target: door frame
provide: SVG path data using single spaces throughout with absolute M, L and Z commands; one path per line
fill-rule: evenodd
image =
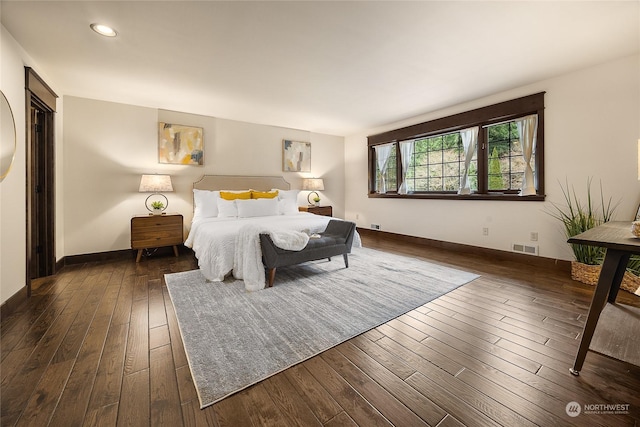
M 56 102 L 57 96 L 51 89 L 35 72 L 31 67 L 25 67 L 26 116 L 26 276 L 27 296 L 31 295 L 31 279 L 55 274 L 56 261 L 55 256 L 55 146 L 54 117 L 56 110 Z M 38 144 L 37 138 L 32 120 L 32 108 L 36 108 L 43 113 L 42 134 L 42 143 Z M 37 196 L 35 188 L 40 185 Z M 35 182 L 40 175 L 40 183 Z M 40 243 L 36 240 L 40 235 Z

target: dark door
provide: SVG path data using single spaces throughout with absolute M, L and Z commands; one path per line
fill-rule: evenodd
M 49 147 L 53 145 L 47 138 L 49 122 L 46 114 L 52 114 L 43 110 L 36 105 L 31 105 L 31 112 L 32 182 L 31 189 L 32 195 L 31 220 L 31 252 L 30 279 L 48 276 L 54 273 L 55 252 L 53 234 L 49 231 L 53 229 L 53 207 L 49 202 L 53 183 L 49 176 L 53 166 L 50 158 Z
M 26 264 L 27 272 L 27 291 L 30 296 L 31 289 L 31 280 L 51 275 L 55 273 L 55 188 L 54 175 L 55 156 L 54 123 L 55 105 L 57 96 L 39 77 L 31 68 L 25 66 L 27 89 L 27 116 L 26 165 L 26 206 L 27 260 Z

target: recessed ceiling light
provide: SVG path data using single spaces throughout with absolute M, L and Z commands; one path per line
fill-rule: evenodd
M 108 37 L 114 37 L 118 34 L 117 33 L 114 29 L 108 26 L 101 24 L 94 23 L 90 25 L 91 29 L 101 35 Z

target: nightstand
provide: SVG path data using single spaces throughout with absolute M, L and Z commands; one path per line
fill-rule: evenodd
M 299 206 L 299 208 L 298 208 L 300 212 L 307 212 L 318 215 L 328 216 L 332 216 L 332 206 Z
M 173 250 L 176 257 L 178 256 L 178 252 L 177 245 L 183 244 L 183 216 L 180 214 L 165 214 L 161 215 L 137 215 L 131 219 L 131 248 L 138 250 L 136 258 L 136 262 L 140 261 L 143 249 L 155 248 L 169 246 L 173 246 Z

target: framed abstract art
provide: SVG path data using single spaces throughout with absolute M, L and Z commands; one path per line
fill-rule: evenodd
M 203 165 L 204 156 L 203 147 L 203 128 L 159 122 L 158 127 L 158 159 L 159 163 L 188 165 Z
M 311 142 L 300 142 L 285 139 L 283 142 L 283 171 L 288 172 L 311 172 Z

